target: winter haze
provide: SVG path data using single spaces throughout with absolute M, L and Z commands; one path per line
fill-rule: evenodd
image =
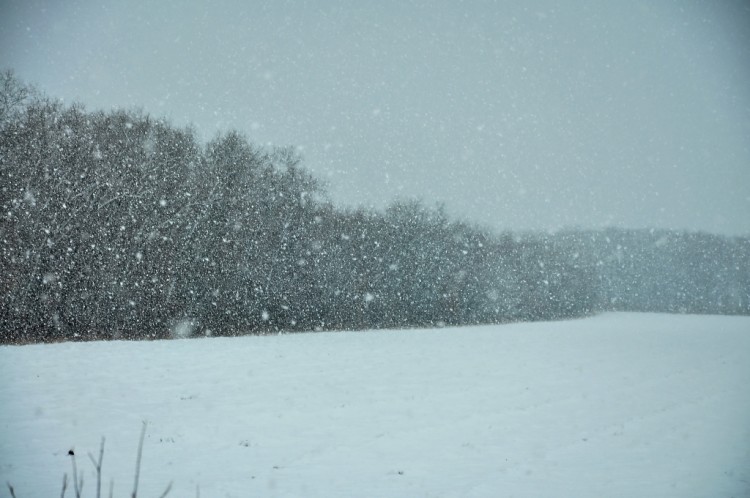
M 328 182 L 333 199 L 340 204 L 382 206 L 397 197 L 421 197 L 429 203 L 444 202 L 449 212 L 499 230 L 614 226 L 688 229 L 735 235 L 750 233 L 750 5 L 742 1 L 472 2 L 322 2 L 76 1 L 5 1 L 0 4 L 0 65 L 53 96 L 84 103 L 89 109 L 137 106 L 181 125 L 193 124 L 205 140 L 222 130 L 239 129 L 255 142 L 298 145 L 309 168 Z

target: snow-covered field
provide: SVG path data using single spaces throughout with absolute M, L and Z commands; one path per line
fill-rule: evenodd
M 118 342 L 0 347 L 0 483 L 11 482 L 19 498 L 59 496 L 63 473 L 71 471 L 68 450 L 74 447 L 84 478 L 83 497 L 95 496 L 95 473 L 87 453 L 98 454 L 100 438 L 106 436 L 103 471 L 105 491 L 113 478 L 115 497 L 130 496 L 141 421 L 148 420 L 139 496 L 156 498 L 172 480 L 171 497 L 203 496 L 398 497 L 750 497 L 750 317 L 680 316 L 645 314 L 608 314 L 582 320 L 453 329 L 333 333 L 143 342 Z

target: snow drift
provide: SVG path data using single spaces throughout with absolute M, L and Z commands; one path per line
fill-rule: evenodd
M 116 497 L 130 494 L 141 421 L 150 422 L 143 453 L 140 496 L 157 496 L 174 480 L 171 496 L 213 496 L 396 496 L 493 497 L 504 496 L 651 497 L 748 496 L 750 484 L 750 317 L 737 317 L 637 314 L 608 314 L 582 320 L 448 329 L 307 334 L 146 342 L 104 342 L 0 347 L 0 481 L 12 483 L 19 498 L 58 495 L 64 473 L 70 473 L 69 449 L 75 448 L 84 478 L 84 496 L 93 496 L 95 473 L 86 453 L 97 454 L 101 436 L 107 437 L 103 465 L 104 489 L 112 478 Z

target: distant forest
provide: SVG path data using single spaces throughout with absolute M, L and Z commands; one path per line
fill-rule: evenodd
M 322 183 L 303 168 L 294 148 L 258 148 L 238 132 L 225 133 L 202 145 L 192 130 L 177 127 L 139 111 L 93 112 L 50 99 L 5 72 L 0 81 L 0 343 L 111 339 L 151 339 L 187 336 L 261 334 L 294 331 L 427 327 L 571 318 L 604 311 L 750 314 L 750 238 L 659 230 L 574 230 L 556 233 L 495 233 L 449 217 L 443 210 L 414 201 L 397 201 L 383 211 L 338 208 L 329 201 Z

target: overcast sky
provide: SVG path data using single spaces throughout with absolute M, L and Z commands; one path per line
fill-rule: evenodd
M 307 167 L 327 181 L 334 202 L 380 207 L 398 197 L 421 197 L 430 205 L 443 201 L 450 213 L 498 229 L 550 229 L 606 226 L 683 228 L 730 234 L 750 234 L 750 1 L 593 0 L 589 1 L 361 1 L 116 1 L 0 0 L 0 65 L 54 97 L 83 102 L 89 109 L 137 106 L 182 126 L 192 122 L 204 140 L 225 129 L 239 129 L 255 142 L 300 146 Z

